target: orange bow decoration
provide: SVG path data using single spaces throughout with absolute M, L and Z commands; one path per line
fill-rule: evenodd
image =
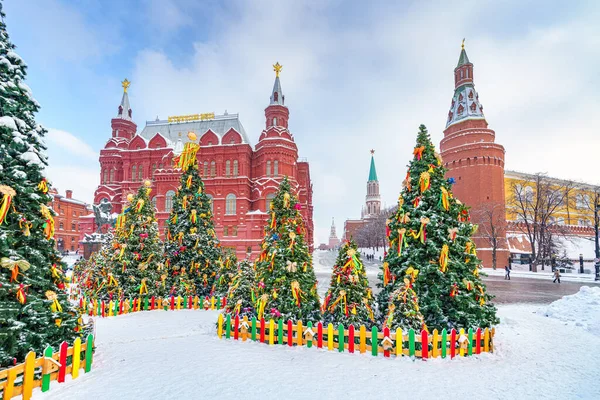
M 10 208 L 11 203 L 13 198 L 16 194 L 15 190 L 9 186 L 5 185 L 0 185 L 0 194 L 3 194 L 2 199 L 0 202 L 0 224 L 1 226 L 6 217 Z
M 422 172 L 419 179 L 420 188 L 421 194 L 425 191 L 430 188 L 430 176 L 429 172 Z
M 425 146 L 419 146 L 421 147 L 416 147 L 413 152 L 414 156 L 418 159 L 416 160 L 420 160 L 422 159 L 423 151 L 425 150 Z
M 449 256 L 448 254 L 449 252 L 449 248 L 447 244 L 444 244 L 441 251 L 439 259 L 439 263 L 441 272 L 444 273 L 447 271 L 448 260 Z

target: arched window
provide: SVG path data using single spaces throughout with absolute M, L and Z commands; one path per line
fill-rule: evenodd
M 229 236 L 229 228 L 228 226 L 224 226 L 223 229 L 223 235 L 225 236 Z
M 156 212 L 157 210 L 157 198 L 158 197 L 154 196 L 151 201 L 152 201 L 152 204 Z
M 171 190 L 167 192 L 165 198 L 165 212 L 170 213 L 172 209 L 173 205 L 173 199 L 175 195 L 175 192 Z
M 231 193 L 226 196 L 226 215 L 235 215 L 236 213 L 236 195 Z
M 203 176 L 206 177 L 208 176 L 208 163 L 206 160 L 204 163 L 203 174 Z
M 278 92 L 274 92 L 273 97 L 275 102 L 279 101 L 278 100 Z
M 226 177 L 229 177 L 231 172 L 231 164 L 230 160 L 227 160 L 226 163 L 226 168 L 225 173 Z
M 108 170 L 104 169 L 106 170 L 103 171 L 102 184 L 106 184 L 108 181 Z
M 216 163 L 215 161 L 211 161 L 211 177 L 215 177 L 216 175 Z
M 213 196 L 209 194 L 207 194 L 207 196 L 210 200 L 209 199 L 210 203 L 210 207 L 211 213 L 214 212 L 214 205 Z
M 115 170 L 114 168 L 110 170 L 110 181 L 111 183 L 115 181 Z
M 154 175 L 156 168 L 156 163 L 153 163 L 152 166 L 151 176 L 154 177 Z
M 273 193 L 271 193 L 266 196 L 266 211 L 269 212 L 271 203 L 275 196 L 275 194 Z
M 277 126 L 277 118 L 273 118 L 273 126 Z
M 139 180 L 142 181 L 143 179 L 143 169 L 142 165 L 139 165 L 138 168 L 138 172 Z
M 163 170 L 161 169 L 163 169 L 163 165 L 161 162 L 159 165 L 159 169 Z
M 525 189 L 525 200 L 529 202 L 532 202 L 534 193 L 533 188 L 529 186 L 528 185 Z
M 234 225 L 232 228 L 232 236 L 237 236 L 238 232 L 238 228 L 237 225 Z
M 266 176 L 270 176 L 271 174 L 271 161 L 267 161 L 266 166 Z
M 274 176 L 278 176 L 278 160 L 275 160 L 274 163 L 273 172 L 274 170 Z
M 233 163 L 233 176 L 238 176 L 238 160 L 234 160 Z
M 137 178 L 137 169 L 136 165 L 134 165 L 132 166 L 131 181 L 135 181 Z

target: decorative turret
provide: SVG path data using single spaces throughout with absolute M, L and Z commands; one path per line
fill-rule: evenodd
M 481 226 L 473 238 L 477 246 L 481 248 L 479 254 L 485 267 L 491 267 L 493 263 L 489 240 L 482 232 L 491 231 L 483 225 L 490 222 L 485 219 L 492 209 L 497 215 L 494 228 L 498 245 L 496 256 L 497 265 L 504 266 L 509 254 L 505 234 L 506 221 L 504 214 L 505 201 L 504 184 L 504 159 L 505 151 L 502 145 L 495 143 L 495 132 L 488 127 L 478 95 L 474 87 L 473 66 L 466 53 L 463 39 L 458 64 L 454 70 L 455 87 L 443 139 L 440 144 L 441 155 L 445 166 L 448 170 L 447 177 L 454 179 L 453 193 L 456 198 L 471 208 L 471 220 Z
M 121 102 L 118 108 L 117 116 L 111 120 L 112 133 L 112 137 L 124 138 L 130 141 L 135 136 L 137 128 L 136 124 L 132 121 L 132 111 L 129 100 L 128 93 L 128 89 L 131 84 L 131 82 L 126 79 L 122 81 L 123 93 Z
M 369 175 L 367 183 L 367 187 L 366 204 L 365 208 L 363 212 L 363 217 L 368 218 L 373 217 L 379 214 L 381 209 L 381 203 L 379 191 L 379 186 L 374 159 L 374 150 L 371 150 L 371 159 Z
M 266 128 L 275 127 L 279 127 L 288 128 L 289 111 L 285 104 L 285 97 L 282 91 L 279 76 L 283 66 L 277 62 L 273 67 L 276 74 L 275 82 L 274 83 L 269 106 L 265 109 L 266 123 Z

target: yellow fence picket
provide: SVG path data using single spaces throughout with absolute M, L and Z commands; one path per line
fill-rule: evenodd
M 490 338 L 489 329 L 487 328 L 485 328 L 484 335 L 484 352 L 489 352 L 489 336 Z
M 366 329 L 364 325 L 361 325 L 359 333 L 359 340 L 360 338 L 359 349 L 360 353 L 362 354 L 366 352 Z
M 300 319 L 297 323 L 296 327 L 297 337 L 297 345 L 299 346 L 303 346 L 303 327 L 302 322 Z
M 438 356 L 438 343 L 439 339 L 438 337 L 438 333 L 437 329 L 434 329 L 433 333 L 432 346 L 433 344 L 432 351 L 432 356 L 433 358 L 437 358 Z
M 275 320 L 271 319 L 269 321 L 269 345 L 274 345 L 274 336 L 275 326 L 274 321 Z
M 16 379 L 17 373 L 16 367 L 8 370 L 7 375 L 7 379 L 4 383 L 3 394 L 3 400 L 10 400 L 14 395 L 14 384 Z
M 72 367 L 72 369 L 71 374 L 73 379 L 76 379 L 79 375 L 80 362 L 81 348 L 81 340 L 78 336 L 74 342 L 73 344 Z
M 222 338 L 223 328 L 223 314 L 219 314 L 218 319 L 217 333 L 220 340 Z M 197 296 L 194 300 L 194 301 L 197 306 Z
M 31 351 L 27 354 L 25 360 L 25 364 L 23 374 L 23 387 L 22 396 L 23 400 L 28 400 L 32 397 L 34 378 L 35 380 L 34 372 L 36 360 L 35 353 Z
M 327 329 L 327 340 L 328 350 L 333 350 L 333 327 L 332 323 L 329 323 Z
M 460 329 L 459 340 L 459 353 L 460 357 L 464 357 L 465 355 L 465 345 L 464 347 L 465 341 L 465 333 L 464 328 L 462 328 Z
M 396 356 L 400 358 L 403 354 L 403 336 L 402 338 L 403 333 L 401 328 L 397 328 L 396 331 L 395 337 L 396 347 Z

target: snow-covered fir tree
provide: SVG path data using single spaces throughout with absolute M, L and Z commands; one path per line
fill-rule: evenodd
M 317 282 L 312 263 L 312 259 L 305 238 L 306 232 L 300 212 L 301 207 L 296 198 L 291 192 L 291 187 L 287 177 L 282 180 L 278 192 L 271 202 L 270 221 L 265 230 L 265 236 L 262 243 L 262 251 L 256 263 L 257 277 L 257 297 L 255 306 L 258 318 L 290 319 L 294 321 L 301 320 L 305 323 L 309 321 L 318 322 L 321 317 L 319 298 L 317 292 Z
M 445 178 L 446 170 L 443 166 L 440 155 L 436 152 L 425 127 L 420 125 L 417 141 L 398 203 L 398 210 L 389 220 L 388 228 L 390 245 L 379 276 L 381 291 L 377 297 L 382 316 L 388 316 L 390 304 L 397 304 L 398 289 L 406 286 L 405 277 L 409 276 L 411 288 L 415 293 L 426 324 L 430 329 L 488 327 L 497 323 L 496 310 L 479 275 L 480 260 L 476 257 L 476 249 L 471 237 L 477 227 L 470 223 L 468 207 L 452 196 L 452 180 Z M 403 326 L 401 315 L 397 313 L 389 327 Z
M 255 307 L 256 298 L 255 291 L 255 282 L 256 272 L 253 265 L 246 260 L 240 262 L 236 273 L 233 277 L 227 296 L 227 303 L 223 314 L 232 314 L 232 318 L 238 315 L 241 317 L 246 316 L 250 319 L 256 316 Z
M 173 200 L 173 205 L 171 213 L 166 225 L 165 264 L 167 270 L 166 285 L 169 289 L 167 294 L 187 296 L 195 294 L 202 297 L 211 295 L 215 284 L 216 276 L 223 258 L 223 253 L 218 239 L 215 234 L 211 202 L 204 189 L 204 183 L 199 174 L 197 159 L 196 155 L 199 148 L 198 144 L 194 143 L 195 135 L 191 132 L 189 136 L 190 142 L 186 143 L 183 151 L 176 159 L 177 166 L 182 170 L 180 185 Z
M 26 65 L 16 52 L 9 38 L 4 21 L 5 16 L 0 2 L 0 368 L 22 361 L 31 349 L 39 355 L 48 344 L 56 349 L 62 341 L 72 342 L 81 332 L 78 322 L 79 314 L 69 302 L 65 290 L 64 265 L 55 249 L 54 228 L 54 211 L 47 207 L 52 198 L 48 193 L 50 186 L 43 174 L 47 161 L 43 139 L 46 131 L 35 122 L 34 116 L 40 105 L 34 100 L 30 88 L 25 84 Z
M 233 251 L 227 251 L 224 260 L 219 260 L 218 265 L 219 267 L 215 281 L 213 293 L 217 296 L 223 296 L 227 295 L 230 286 L 238 268 L 237 265 L 237 257 Z
M 159 237 L 154 207 L 150 200 L 151 182 L 146 180 L 138 190 L 137 195 L 129 194 L 127 198 L 128 204 L 124 211 L 118 216 L 114 239 L 111 245 L 113 252 L 106 271 L 114 280 L 100 287 L 97 294 L 102 298 L 117 293 L 117 299 L 141 297 L 163 296 L 165 292 L 160 275 L 164 274 L 164 267 L 161 261 L 163 254 L 163 245 Z
M 347 327 L 352 323 L 356 327 L 363 325 L 370 328 L 375 322 L 372 292 L 366 274 L 365 267 L 362 262 L 355 242 L 351 240 L 343 243 L 338 252 L 338 256 L 333 269 L 329 288 L 324 299 L 322 309 L 324 323 L 332 323 L 336 326 L 340 323 Z

